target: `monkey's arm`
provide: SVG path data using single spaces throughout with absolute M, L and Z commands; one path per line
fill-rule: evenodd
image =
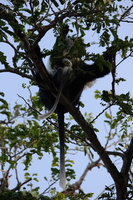
M 95 63 L 90 65 L 82 61 L 79 61 L 75 64 L 78 64 L 74 67 L 77 68 L 77 73 L 76 71 L 75 77 L 68 88 L 68 92 L 71 98 L 72 99 L 68 99 L 74 104 L 72 105 L 77 105 L 78 102 L 85 85 L 94 81 L 95 79 L 103 77 L 111 72 L 112 69 L 113 71 L 113 67 L 114 67 L 112 63 L 113 63 L 114 57 L 115 56 L 114 52 L 111 52 L 110 54 L 110 49 L 103 54 L 104 59 L 105 60 L 101 61 L 100 66 L 99 65 Z M 109 63 L 105 62 L 108 61 Z

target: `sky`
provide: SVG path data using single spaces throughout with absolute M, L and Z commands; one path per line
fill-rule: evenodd
M 0 91 L 5 92 L 5 98 L 10 104 L 11 109 L 16 102 L 20 104 L 24 104 L 23 100 L 16 95 L 18 94 L 26 99 L 30 98 L 28 90 L 22 88 L 22 83 L 26 83 L 28 86 L 28 81 L 24 78 L 18 76 L 18 75 L 7 73 L 0 73 L 0 80 L 1 82 L 0 87 Z M 112 78 L 110 73 L 106 77 L 99 79 L 93 87 L 83 92 L 81 99 L 85 105 L 81 112 L 93 113 L 94 118 L 104 109 L 100 104 L 100 100 L 96 100 L 94 97 L 94 91 L 98 89 L 99 91 L 106 90 L 111 90 L 111 84 Z M 100 167 L 100 169 L 96 168 L 92 169 L 88 174 L 82 187 L 85 192 L 95 192 L 97 196 L 104 189 L 104 185 L 108 185 L 112 184 L 112 180 L 109 174 L 107 173 L 105 168 Z M 127 93 L 129 90 L 133 96 L 133 88 L 132 90 L 133 82 L 133 58 L 129 58 L 120 65 L 117 70 L 117 77 L 123 77 L 128 81 L 120 83 L 119 87 L 116 87 L 117 94 L 123 93 Z M 38 160 L 36 156 L 30 168 L 30 173 L 34 173 L 38 171 L 38 179 L 41 181 L 38 183 L 32 182 L 36 186 L 41 186 L 40 192 L 42 192 L 44 188 L 48 186 L 43 177 L 47 174 L 50 179 L 50 174 L 49 169 L 51 166 L 51 156 L 45 153 L 43 161 Z M 88 157 L 83 157 L 83 153 L 79 153 L 76 155 L 69 155 L 67 156 L 75 160 L 74 168 L 77 174 L 77 181 L 80 176 L 85 168 L 88 162 Z M 122 40 L 126 36 L 132 37 L 133 29 L 133 24 L 123 23 L 119 29 L 119 35 Z M 98 136 L 103 143 L 105 142 L 104 137 L 109 127 L 105 127 L 105 125 L 103 121 L 103 117 L 101 115 L 96 122 L 95 127 L 101 130 L 100 131 Z M 51 49 L 54 43 L 55 39 L 51 31 L 50 33 L 46 34 L 46 38 L 45 38 L 41 44 L 43 48 L 43 42 L 45 43 L 47 49 Z M 0 45 L 0 51 L 4 51 L 10 57 L 8 62 L 12 62 L 11 61 L 12 50 L 5 45 Z M 91 42 L 97 40 L 98 35 L 92 33 L 88 33 L 85 38 L 86 42 L 88 38 L 92 38 Z M 10 187 L 12 188 L 15 186 L 16 182 L 13 175 L 10 180 Z M 98 47 L 93 46 L 91 50 L 96 53 L 101 53 L 102 49 L 100 47 L 100 52 Z M 19 170 L 23 175 L 23 165 L 19 163 Z M 33 94 L 38 91 L 38 88 L 34 86 L 32 89 Z M 127 0 L 123 1 L 123 5 L 127 5 L 132 2 Z M 20 177 L 21 182 L 25 181 L 22 174 Z M 121 60 L 118 54 L 117 61 L 118 62 Z M 6 0 L 0 0 L 0 3 L 4 3 Z M 57 184 L 57 189 L 61 190 Z M 71 183 L 75 183 L 74 179 Z M 81 158 L 83 159 L 81 163 Z

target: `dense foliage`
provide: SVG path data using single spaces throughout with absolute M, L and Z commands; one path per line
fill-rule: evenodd
M 132 169 L 133 147 L 132 129 L 133 111 L 133 100 L 131 88 L 129 86 L 126 92 L 119 92 L 116 88 L 120 85 L 126 82 L 125 77 L 120 77 L 117 73 L 118 68 L 129 59 L 132 63 L 133 39 L 130 35 L 133 18 L 132 13 L 133 9 L 133 5 L 132 1 L 102 0 L 71 0 L 44 0 L 9 0 L 0 3 L 0 41 L 2 46 L 0 48 L 0 73 L 2 74 L 7 72 L 16 74 L 29 80 L 29 85 L 22 84 L 22 87 L 29 91 L 29 96 L 28 100 L 23 96 L 18 96 L 25 101 L 23 105 L 15 103 L 13 108 L 10 107 L 10 102 L 7 102 L 4 95 L 4 86 L 1 87 L 0 96 L 0 161 L 1 165 L 0 192 L 0 199 L 4 200 L 43 199 L 89 199 L 93 198 L 92 190 L 91 192 L 87 186 L 87 193 L 81 189 L 84 179 L 88 179 L 87 174 L 92 168 L 96 167 L 100 168 L 99 173 L 102 167 L 106 168 L 113 180 L 113 184 L 106 186 L 103 192 L 95 195 L 95 199 L 111 200 L 115 199 L 120 200 L 133 199 L 133 173 Z M 38 119 L 38 114 L 44 109 L 39 97 L 38 93 L 32 95 L 32 87 L 36 85 L 33 78 L 31 71 L 35 65 L 38 71 L 43 77 L 48 88 L 52 91 L 51 81 L 42 66 L 40 61 L 35 54 L 35 50 L 36 44 L 40 46 L 45 66 L 45 58 L 53 53 L 52 47 L 47 49 L 47 43 L 51 43 L 51 37 L 58 37 L 61 29 L 64 24 L 68 24 L 71 30 L 69 33 L 72 37 L 76 37 L 83 41 L 86 51 L 82 48 L 83 42 L 79 42 L 72 50 L 71 54 L 74 55 L 77 47 L 81 50 L 79 56 L 86 62 L 93 61 L 99 63 L 99 68 L 104 61 L 110 67 L 109 63 L 105 61 L 98 50 L 96 54 L 93 50 L 94 46 L 101 50 L 105 51 L 107 47 L 115 45 L 117 51 L 116 58 L 113 63 L 115 69 L 111 74 L 112 80 L 110 91 L 105 90 L 103 83 L 102 88 L 103 91 L 95 90 L 95 97 L 102 107 L 102 110 L 93 117 L 91 113 L 85 113 L 83 118 L 80 109 L 85 106 L 81 102 L 78 109 L 74 108 L 69 101 L 64 97 L 64 105 L 72 116 L 67 116 L 67 120 L 65 124 L 66 136 L 66 170 L 68 187 L 62 192 L 58 192 L 59 168 L 59 153 L 58 131 L 57 118 L 56 114 L 52 114 L 50 118 L 41 122 Z M 69 153 L 74 154 L 82 152 L 79 158 L 83 160 L 87 154 L 89 160 L 87 165 L 79 172 L 83 174 L 78 174 L 79 180 L 73 183 L 77 176 L 76 170 L 73 166 L 74 160 L 74 156 L 70 160 Z M 29 172 L 34 160 L 37 164 L 36 158 L 42 160 L 40 165 L 44 165 L 44 170 L 40 172 L 45 181 L 41 185 L 37 177 L 39 172 L 36 167 L 34 173 Z M 52 177 L 48 178 L 45 168 L 47 161 L 45 158 L 46 154 L 52 155 L 52 163 L 49 167 Z M 107 132 L 102 136 L 100 124 L 98 129 L 97 122 L 100 117 L 102 117 L 102 123 L 109 127 Z M 59 41 L 54 47 L 55 52 L 61 52 L 65 45 Z M 123 39 L 120 34 L 121 27 L 128 23 L 128 29 Z M 8 46 L 12 53 L 3 50 L 3 46 Z M 93 34 L 97 35 L 95 41 L 91 40 Z M 125 73 L 132 70 L 124 66 Z M 20 167 L 24 173 L 24 178 L 20 174 Z M 45 40 L 46 35 L 49 34 L 49 42 Z M 95 187 L 97 188 L 97 177 L 93 177 L 95 179 Z M 13 188 L 11 180 L 15 180 L 15 185 Z M 7 80 L 10 89 L 10 84 L 11 80 Z M 121 164 L 117 166 L 117 159 Z M 36 180 L 38 187 L 34 186 Z M 30 186 L 30 191 L 27 191 L 28 186 Z M 39 189 L 41 186 L 41 193 Z

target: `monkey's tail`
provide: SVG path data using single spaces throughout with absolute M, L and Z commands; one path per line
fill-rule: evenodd
M 66 187 L 66 179 L 65 164 L 65 160 L 64 145 L 64 107 L 60 104 L 59 103 L 58 112 L 58 118 L 59 132 L 60 148 L 60 185 L 65 191 Z

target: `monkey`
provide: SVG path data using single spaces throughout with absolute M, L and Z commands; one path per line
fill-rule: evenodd
M 67 65 L 62 68 L 58 68 L 57 72 L 56 73 L 61 81 L 59 89 L 55 102 L 53 106 L 48 113 L 44 114 L 43 114 L 38 117 L 40 120 L 48 118 L 53 112 L 54 114 L 54 110 L 55 111 L 57 106 L 59 102 L 60 96 L 61 94 L 66 81 L 68 81 L 67 77 L 68 78 L 69 77 L 69 81 L 71 81 L 69 76 L 70 74 L 70 73 L 72 70 L 72 65 L 71 61 L 67 59 L 63 59 L 63 61 L 61 62 L 66 63 L 66 64 Z M 57 81 L 57 78 L 56 79 Z
M 101 67 L 95 62 L 92 64 L 88 64 L 82 60 L 82 56 L 85 52 L 85 48 L 83 42 L 82 45 L 83 51 L 79 52 L 78 48 L 76 47 L 75 40 L 73 43 L 73 39 L 67 37 L 68 31 L 68 25 L 63 33 L 63 30 L 60 35 L 57 39 L 53 48 L 53 51 L 50 57 L 48 67 L 46 68 L 42 60 L 41 52 L 38 46 L 34 49 L 37 56 L 41 61 L 49 76 L 58 90 L 58 93 L 56 97 L 48 88 L 43 87 L 44 82 L 41 77 L 38 73 L 33 73 L 34 78 L 37 83 L 39 87 L 39 91 L 41 100 L 43 104 L 46 108 L 50 110 L 49 112 L 43 115 L 39 116 L 40 120 L 48 117 L 54 112 L 58 114 L 59 137 L 60 143 L 60 185 L 64 190 L 66 187 L 65 161 L 64 150 L 64 113 L 68 112 L 66 108 L 60 103 L 60 96 L 62 92 L 70 102 L 76 107 L 79 103 L 80 98 L 83 91 L 85 87 L 91 87 L 96 79 L 104 76 L 110 73 L 111 69 L 107 66 L 107 62 L 103 62 Z M 108 61 L 111 65 L 114 55 L 113 47 L 109 47 L 103 54 L 104 61 Z M 61 41 L 64 45 L 64 49 L 57 51 L 57 46 Z

